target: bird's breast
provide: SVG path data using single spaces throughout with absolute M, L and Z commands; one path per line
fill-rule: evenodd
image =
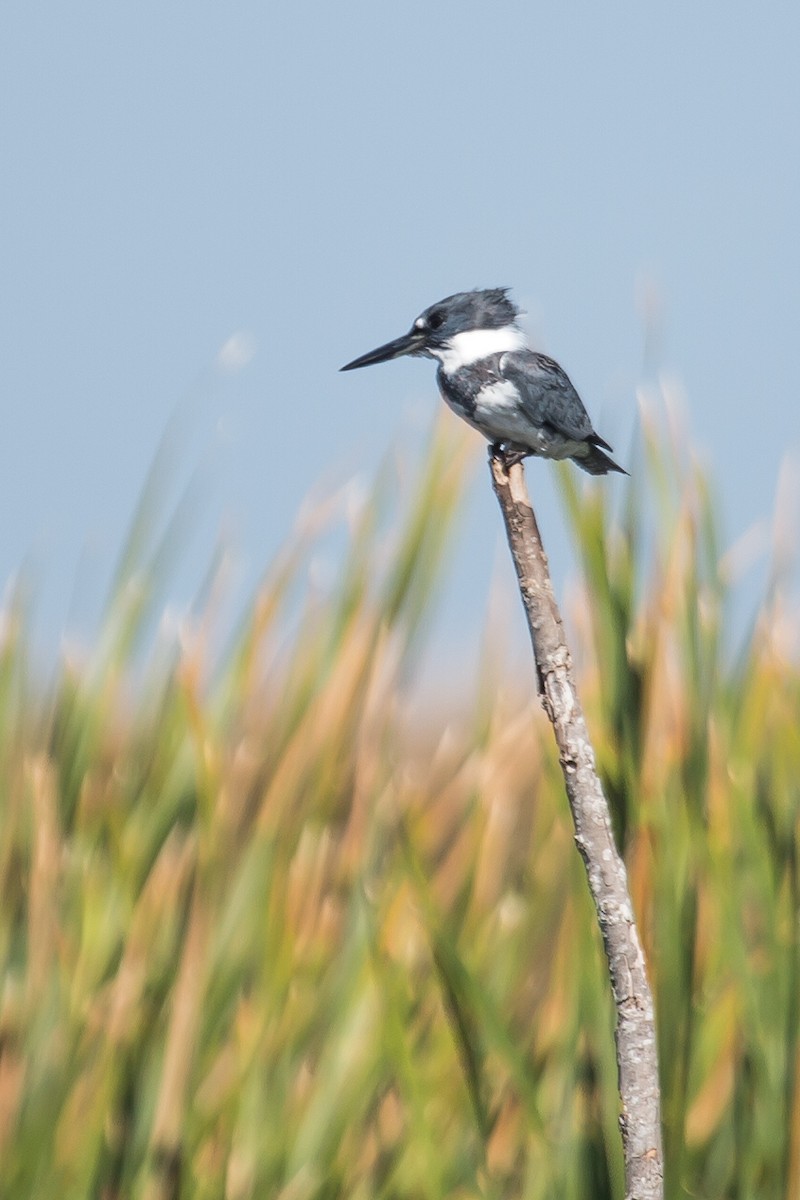
M 468 419 L 473 418 L 482 396 L 492 389 L 504 383 L 493 360 L 484 360 L 454 372 L 445 370 L 441 366 L 436 375 L 440 391 L 447 404 L 460 415 Z
M 532 426 L 521 405 L 519 390 L 515 384 L 502 378 L 497 372 L 488 369 L 481 371 L 460 372 L 452 376 L 440 371 L 438 380 L 441 393 L 445 401 L 452 410 L 491 440 L 514 441 L 526 445 L 531 441 Z

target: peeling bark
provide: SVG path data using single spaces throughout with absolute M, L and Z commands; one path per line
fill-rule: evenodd
M 602 934 L 616 1010 L 615 1035 L 621 1105 L 620 1123 L 625 1167 L 626 1200 L 663 1200 L 663 1165 L 657 1049 L 653 1001 L 627 883 L 626 868 L 614 841 L 608 805 L 596 770 L 594 753 L 576 690 L 569 653 L 543 547 L 520 463 L 507 468 L 503 456 L 489 452 L 494 489 L 501 507 L 532 640 L 541 700 L 553 728 L 575 828 L 575 841 L 583 859 Z

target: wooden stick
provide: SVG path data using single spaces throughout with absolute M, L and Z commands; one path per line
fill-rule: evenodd
M 573 679 L 571 660 L 554 595 L 547 562 L 520 463 L 508 467 L 503 456 L 490 450 L 490 465 L 494 487 L 503 515 L 533 645 L 540 697 L 554 731 L 574 824 L 576 844 L 583 858 L 603 940 L 616 1010 L 615 1035 L 621 1105 L 620 1123 L 625 1167 L 626 1200 L 662 1200 L 664 1194 L 658 1065 L 653 1000 L 630 897 L 625 866 L 614 841 L 609 809 L 595 766 L 595 757 Z

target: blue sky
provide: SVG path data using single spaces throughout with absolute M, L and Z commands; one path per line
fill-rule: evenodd
M 800 328 L 800 9 L 797 5 L 444 3 L 237 4 L 75 3 L 68 6 L 8 0 L 0 16 L 0 331 L 4 434 L 0 450 L 0 580 L 32 563 L 45 635 L 71 625 L 86 636 L 149 466 L 172 413 L 180 412 L 174 484 L 201 467 L 200 497 L 177 594 L 201 577 L 221 532 L 238 548 L 242 599 L 286 534 L 309 481 L 372 472 L 393 443 L 414 443 L 439 401 L 430 362 L 407 360 L 344 376 L 340 364 L 405 330 L 419 310 L 447 293 L 475 286 L 511 285 L 537 346 L 560 359 L 599 428 L 624 462 L 635 420 L 635 388 L 658 370 L 682 381 L 692 434 L 718 481 L 730 540 L 771 511 L 779 465 L 800 443 L 796 355 Z M 453 626 L 467 636 L 483 614 L 499 538 L 499 515 L 481 470 L 468 500 L 469 545 L 456 554 Z M 556 570 L 568 574 L 570 560 L 547 463 L 527 468 Z M 643 288 L 660 297 L 657 344 L 647 349 L 640 302 Z M 215 368 L 224 345 L 240 349 L 241 370 Z

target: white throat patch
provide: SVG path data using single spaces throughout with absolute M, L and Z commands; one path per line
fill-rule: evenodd
M 440 361 L 445 374 L 450 375 L 462 367 L 493 354 L 522 349 L 526 344 L 525 337 L 521 331 L 512 324 L 496 329 L 478 329 L 460 333 L 451 338 L 447 346 L 442 348 L 431 348 L 429 353 Z

